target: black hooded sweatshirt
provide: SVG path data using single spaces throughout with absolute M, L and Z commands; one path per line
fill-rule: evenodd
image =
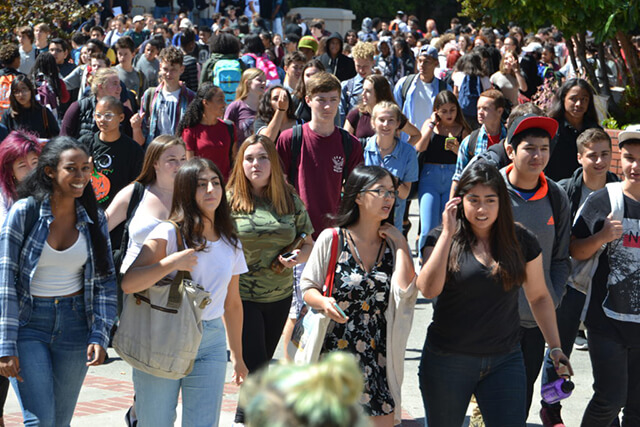
M 334 74 L 340 81 L 345 81 L 355 76 L 356 75 L 356 71 L 353 59 L 348 57 L 342 53 L 343 45 L 343 41 L 341 35 L 335 31 L 326 41 L 326 48 L 327 52 L 320 56 L 319 59 L 325 67 L 327 72 Z M 329 48 L 329 44 L 332 39 L 338 39 L 340 43 L 340 48 L 338 54 L 335 58 L 331 58 L 328 52 Z

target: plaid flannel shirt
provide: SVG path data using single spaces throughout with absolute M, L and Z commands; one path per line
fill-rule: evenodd
M 8 214 L 0 235 L 0 357 L 9 356 L 18 356 L 16 343 L 19 327 L 27 324 L 30 319 L 32 308 L 32 297 L 30 293 L 30 284 L 36 269 L 45 243 L 49 233 L 49 227 L 54 218 L 52 214 L 50 201 L 48 197 L 41 204 L 38 218 L 28 236 L 24 236 L 25 223 L 27 212 L 27 200 L 23 199 L 16 202 Z M 92 247 L 88 224 L 92 222 L 84 208 L 76 201 L 77 228 L 85 237 L 89 254 L 88 259 L 84 267 L 84 298 L 89 334 L 87 344 L 98 344 L 107 349 L 110 331 L 116 316 L 116 280 L 108 234 L 106 218 L 103 213 L 99 211 L 99 225 L 108 246 L 109 267 L 106 275 L 97 275 L 95 268 L 95 254 Z

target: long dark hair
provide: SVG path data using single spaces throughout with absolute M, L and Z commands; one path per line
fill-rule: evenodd
M 309 68 L 315 68 L 321 71 L 326 71 L 326 68 L 322 62 L 318 59 L 314 58 L 306 63 L 303 68 L 302 73 L 302 77 L 300 78 L 295 90 L 294 94 L 299 101 L 304 101 L 306 94 L 306 87 L 304 83 L 304 75 L 305 71 Z
M 548 113 L 549 117 L 553 118 L 561 124 L 565 118 L 565 112 L 564 101 L 569 92 L 573 87 L 577 86 L 587 91 L 590 97 L 588 108 L 583 118 L 583 121 L 589 121 L 597 123 L 598 121 L 597 113 L 595 108 L 594 99 L 595 94 L 593 89 L 589 83 L 585 80 L 580 78 L 574 78 L 568 80 L 558 89 L 553 103 Z
M 204 112 L 203 100 L 210 101 L 221 89 L 210 82 L 206 82 L 199 86 L 196 96 L 188 106 L 177 127 L 176 134 L 178 137 L 182 137 L 183 130 L 195 126 L 201 122 Z
M 55 93 L 58 97 L 61 95 L 59 71 L 55 58 L 50 52 L 42 52 L 37 57 L 31 73 L 32 81 L 36 82 L 40 80 L 46 80 L 53 88 Z
M 204 236 L 204 215 L 196 201 L 196 193 L 198 185 L 198 177 L 203 171 L 211 170 L 219 177 L 222 188 L 221 200 L 215 212 L 214 221 L 214 229 L 219 236 L 236 248 L 238 240 L 233 222 L 230 215 L 230 210 L 225 193 L 224 178 L 217 166 L 209 159 L 196 157 L 189 160 L 181 166 L 175 178 L 172 205 L 170 213 L 170 219 L 180 224 L 183 237 L 187 246 L 197 251 L 203 251 L 206 247 L 207 242 Z
M 281 85 L 275 85 L 268 88 L 263 95 L 260 101 L 258 108 L 257 117 L 263 121 L 268 124 L 272 119 L 275 113 L 275 111 L 271 103 L 271 98 L 272 94 L 275 89 L 280 89 L 284 91 L 289 101 L 288 105 L 287 114 L 287 118 L 291 120 L 296 120 L 295 110 L 290 93 Z
M 456 106 L 456 117 L 455 122 L 462 126 L 465 131 L 470 133 L 472 130 L 468 123 L 467 123 L 456 96 L 449 90 L 445 90 L 438 93 L 434 100 L 433 107 L 433 111 L 435 111 L 445 104 L 450 103 Z
M 36 200 L 41 201 L 51 196 L 54 191 L 52 181 L 46 172 L 46 168 L 57 170 L 61 154 L 69 150 L 80 150 L 90 158 L 91 155 L 85 145 L 68 136 L 59 136 L 53 138 L 43 147 L 39 157 L 37 167 L 31 171 L 18 187 L 18 198 L 33 196 Z M 99 218 L 99 210 L 92 184 L 88 182 L 81 197 L 75 199 L 86 211 L 91 221 L 88 225 L 95 262 L 95 270 L 98 275 L 109 275 L 109 261 L 111 257 L 106 236 L 101 232 Z
M 376 97 L 376 104 L 385 101 L 391 102 L 395 103 L 396 101 L 393 95 L 391 87 L 386 77 L 378 74 L 373 74 L 366 77 L 365 80 L 371 83 Z M 366 112 L 367 107 L 362 104 L 361 100 L 357 108 L 362 113 Z M 372 110 L 374 106 L 368 106 Z
M 526 277 L 525 260 L 518 240 L 516 236 L 513 214 L 507 188 L 503 178 L 496 167 L 484 161 L 476 161 L 466 168 L 461 177 L 455 195 L 462 198 L 476 185 L 484 185 L 491 188 L 498 196 L 499 209 L 497 218 L 490 231 L 490 248 L 491 254 L 496 263 L 492 270 L 492 276 L 501 282 L 504 290 L 508 291 L 516 286 L 520 286 Z M 461 258 L 464 253 L 471 253 L 473 245 L 478 241 L 464 213 L 464 209 L 460 205 L 457 216 L 457 227 L 453 239 L 448 261 L 447 276 L 460 271 Z
M 11 112 L 10 113 L 12 117 L 16 117 L 26 109 L 16 100 L 14 92 L 16 91 L 19 83 L 25 84 L 29 90 L 31 94 L 30 98 L 31 104 L 30 103 L 32 109 L 37 109 L 42 108 L 40 104 L 36 101 L 35 96 L 36 91 L 34 86 L 31 80 L 25 75 L 19 73 L 13 80 L 11 84 L 10 105 Z
M 261 38 L 258 34 L 250 34 L 245 36 L 243 41 L 244 43 L 244 48 L 242 52 L 244 54 L 252 53 L 257 56 L 261 56 L 265 52 L 265 48 Z
M 337 215 L 333 218 L 335 226 L 342 227 L 347 227 L 357 222 L 360 216 L 359 207 L 356 201 L 357 196 L 364 191 L 370 188 L 379 181 L 387 176 L 391 178 L 395 189 L 397 189 L 397 181 L 389 171 L 380 166 L 369 166 L 359 165 L 352 171 L 347 180 L 344 187 L 344 194 L 339 207 Z M 382 222 L 392 222 L 394 212 L 393 209 L 388 218 Z

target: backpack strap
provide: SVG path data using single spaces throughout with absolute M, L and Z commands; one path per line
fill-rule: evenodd
M 127 209 L 123 232 L 119 249 L 114 252 L 114 265 L 116 269 L 116 273 L 120 275 L 120 269 L 128 248 L 129 236 L 129 226 L 143 196 L 145 188 L 140 182 L 134 180 L 133 186 L 133 190 Z
M 344 163 L 342 176 L 345 183 L 349 175 L 348 166 L 350 157 L 353 147 L 353 143 L 351 139 L 351 135 L 343 128 L 339 128 L 342 136 L 342 143 L 343 149 L 345 156 L 345 163 Z
M 606 183 L 606 187 L 609 197 L 611 206 L 612 218 L 614 220 L 622 221 L 624 217 L 624 195 L 622 187 L 622 183 L 618 182 Z
M 233 163 L 233 149 L 235 142 L 235 131 L 233 122 L 229 120 L 223 120 L 227 127 L 228 132 L 230 137 L 230 142 L 229 155 L 230 167 Z
M 480 131 L 480 128 L 475 130 L 470 134 L 468 147 L 467 148 L 467 152 L 469 156 L 469 158 L 473 158 L 475 156 L 475 152 L 479 135 Z
M 292 127 L 291 155 L 289 171 L 288 177 L 291 184 L 295 187 L 297 180 L 297 175 L 298 167 L 297 162 L 301 152 L 303 132 L 302 131 L 302 125 L 296 125 Z
M 447 84 L 445 80 L 443 79 L 438 79 L 439 83 L 438 88 L 439 86 L 439 93 L 448 90 L 447 88 Z
M 418 78 L 419 74 L 411 74 L 406 77 L 403 83 L 401 91 L 401 95 L 402 103 L 404 104 L 408 92 L 412 84 L 415 82 L 416 78 Z
M 49 138 L 50 137 L 51 137 L 50 131 L 49 130 L 48 115 L 46 111 L 46 108 L 42 107 L 44 108 L 41 108 L 43 123 L 44 129 Z
M 24 238 L 23 243 L 26 242 L 26 238 L 30 233 L 35 225 L 39 217 L 41 203 L 32 196 L 27 197 L 26 214 L 25 218 L 23 234 Z

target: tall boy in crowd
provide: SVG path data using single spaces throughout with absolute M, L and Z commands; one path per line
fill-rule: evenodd
M 284 88 L 288 90 L 292 94 L 294 93 L 299 82 L 302 77 L 302 72 L 307 59 L 302 52 L 296 50 L 285 55 L 284 60 L 284 66 L 285 76 L 283 84 Z
M 115 42 L 115 47 L 119 64 L 115 68 L 118 73 L 119 79 L 124 84 L 127 89 L 135 94 L 135 104 L 139 105 L 143 93 L 148 87 L 146 76 L 140 71 L 133 67 L 133 60 L 135 49 L 133 40 L 128 36 L 122 36 Z
M 30 74 L 35 62 L 36 54 L 36 50 L 33 44 L 34 42 L 34 30 L 29 26 L 24 26 L 17 29 L 18 39 L 20 45 L 19 50 L 21 59 L 21 63 L 18 71 L 24 74 Z
M 505 179 L 511 201 L 515 221 L 519 222 L 536 235 L 542 249 L 544 274 L 547 287 L 556 307 L 561 303 L 570 271 L 569 246 L 570 224 L 569 204 L 567 196 L 559 185 L 546 177 L 543 171 L 548 162 L 550 154 L 550 142 L 557 132 L 558 124 L 553 118 L 525 115 L 515 120 L 509 128 L 507 154 L 513 163 L 501 171 Z M 543 362 L 545 349 L 544 338 L 533 316 L 523 291 L 520 291 L 519 308 L 521 323 L 521 346 L 527 379 L 527 414 L 532 401 L 533 387 Z
M 618 177 L 609 170 L 611 164 L 612 154 L 611 139 L 601 128 L 592 128 L 584 131 L 577 137 L 578 161 L 581 167 L 575 171 L 572 177 L 563 180 L 558 183 L 567 193 L 569 200 L 572 222 L 576 217 L 580 208 L 590 194 L 605 187 L 606 183 L 619 181 Z M 590 283 L 586 283 L 573 275 L 570 278 L 562 301 L 556 312 L 559 331 L 563 352 L 570 357 L 578 330 Z M 542 408 L 540 414 L 544 427 L 556 427 L 564 424 L 561 415 L 561 406 L 559 402 L 551 405 L 541 400 Z M 543 371 L 542 383 L 546 384 L 557 380 L 558 376 L 547 351 L 545 358 L 545 367 Z M 577 263 L 581 261 L 573 260 L 573 272 L 579 275 L 580 269 Z
M 159 84 L 158 77 L 160 62 L 157 57 L 160 52 L 164 47 L 164 41 L 155 37 L 146 43 L 143 51 L 141 54 L 137 55 L 134 61 L 134 67 L 144 74 L 149 87 L 157 86 Z
M 163 49 L 159 54 L 161 82 L 159 86 L 147 89 L 142 98 L 139 117 L 143 118 L 142 125 L 143 133 L 147 135 L 146 146 L 157 136 L 164 134 L 174 134 L 177 126 L 188 105 L 196 95 L 180 82 L 180 75 L 184 72 L 183 59 L 183 54 L 178 48 L 170 46 Z
M 614 422 L 620 409 L 624 408 L 622 426 L 640 426 L 640 125 L 632 125 L 619 134 L 618 142 L 621 154 L 621 164 L 624 180 L 616 189 L 623 192 L 611 199 L 609 189 L 602 189 L 592 194 L 585 203 L 572 229 L 571 256 L 578 260 L 585 260 L 595 255 L 602 246 L 606 245 L 598 259 L 598 266 L 592 279 L 590 299 L 585 321 L 594 380 L 594 394 L 585 411 L 581 427 L 610 426 Z M 612 209 L 612 202 L 623 202 L 617 214 Z M 619 213 L 623 214 L 621 219 L 614 219 Z

